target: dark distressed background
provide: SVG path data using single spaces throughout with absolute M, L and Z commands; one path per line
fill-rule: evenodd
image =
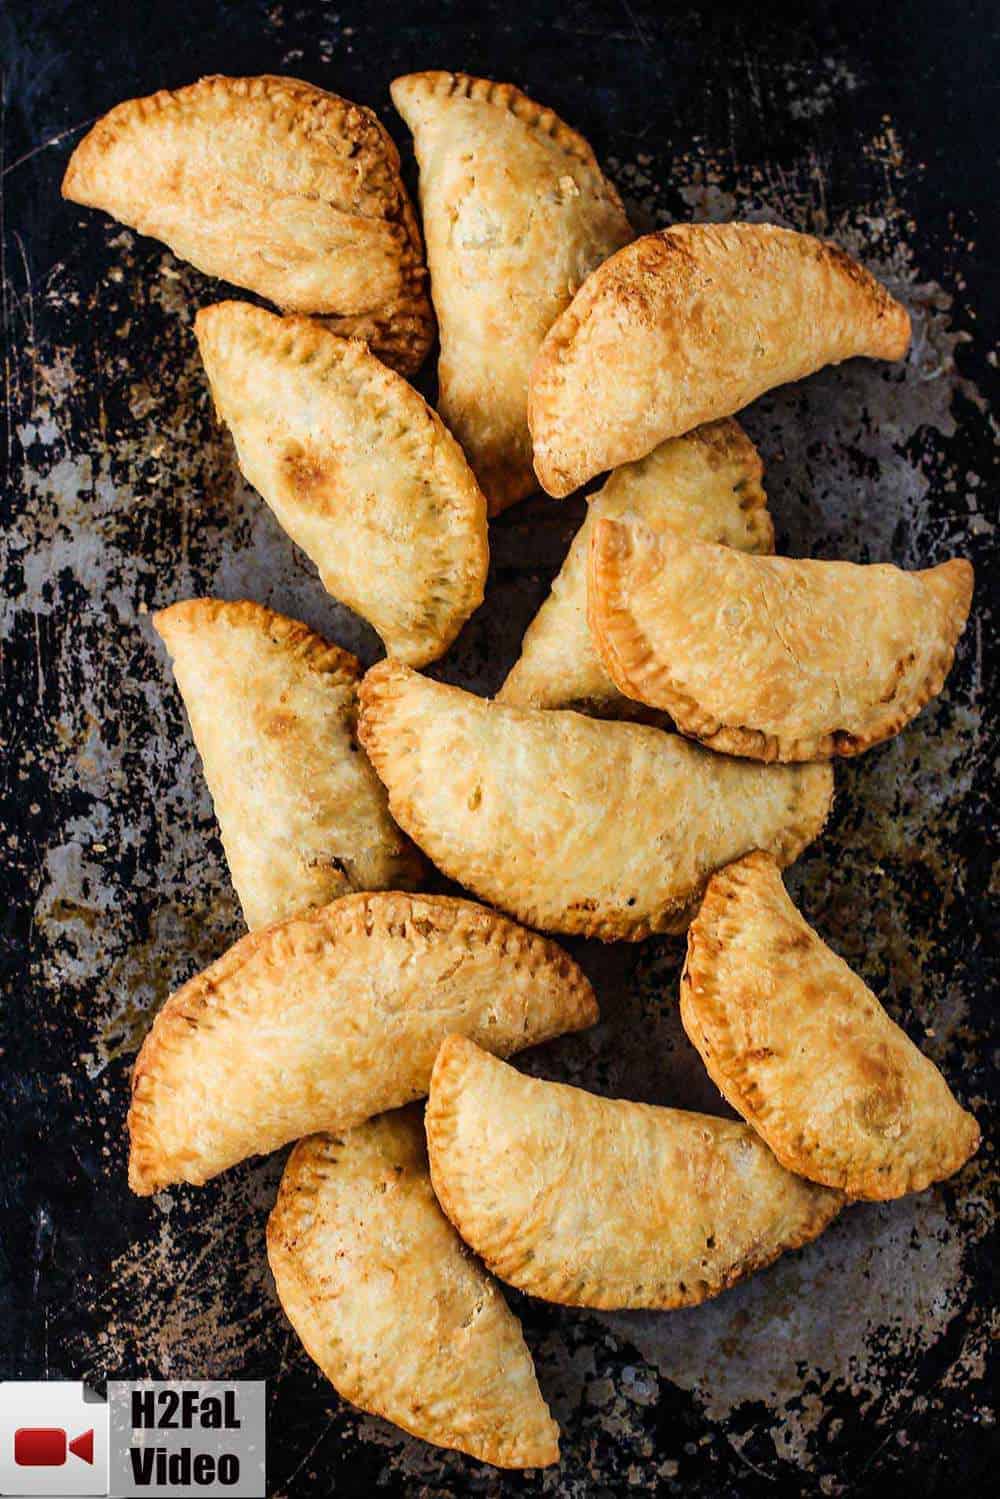
M 996 1002 L 996 851 L 990 795 L 997 748 L 990 563 L 997 506 L 997 446 L 989 405 L 996 388 L 998 9 L 992 4 L 865 3 L 691 7 L 620 3 L 358 4 L 77 4 L 8 0 L 3 16 L 5 436 L 2 691 L 5 811 L 0 1089 L 0 1376 L 240 1376 L 268 1378 L 273 1494 L 684 1494 L 696 1499 L 789 1495 L 983 1494 L 998 1453 L 988 1401 L 994 1158 L 990 1132 L 990 1029 Z M 765 397 L 745 417 L 763 453 L 780 547 L 794 553 L 927 565 L 960 551 L 977 563 L 975 611 L 945 693 L 900 739 L 839 769 L 833 824 L 789 878 L 805 913 L 877 990 L 985 1124 L 984 1149 L 956 1181 L 904 1202 L 854 1207 L 816 1244 L 705 1307 L 672 1314 L 596 1316 L 514 1298 L 563 1436 L 563 1464 L 539 1477 L 502 1476 L 346 1408 L 308 1362 L 280 1313 L 266 1266 L 262 1234 L 282 1160 L 245 1165 L 207 1187 L 139 1202 L 126 1192 L 123 1125 L 129 1063 L 151 1015 L 172 987 L 220 952 L 241 929 L 197 760 L 147 614 L 194 592 L 253 597 L 306 620 L 371 661 L 375 637 L 329 598 L 235 469 L 228 439 L 214 425 L 191 331 L 195 308 L 223 293 L 161 247 L 59 198 L 60 174 L 85 125 L 122 98 L 188 82 L 205 72 L 292 72 L 377 108 L 413 161 L 386 87 L 397 72 L 447 66 L 516 81 L 587 133 L 643 228 L 689 218 L 759 217 L 834 236 L 881 274 L 913 312 L 916 339 L 905 369 L 857 363 Z M 678 942 L 608 948 L 572 943 L 598 987 L 605 1018 L 595 1031 L 537 1052 L 532 1068 L 630 1098 L 720 1108 L 677 1020 Z M 440 673 L 481 693 L 496 689 L 581 515 L 581 504 L 530 501 L 494 525 L 490 593 Z

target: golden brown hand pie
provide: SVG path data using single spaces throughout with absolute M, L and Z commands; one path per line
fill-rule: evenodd
M 482 599 L 488 563 L 485 501 L 459 446 L 415 390 L 371 355 L 362 343 L 335 337 L 311 319 L 283 319 L 247 303 L 227 302 L 200 311 L 195 322 L 199 346 L 219 414 L 232 431 L 241 470 L 266 501 L 285 530 L 317 566 L 326 589 L 375 626 L 391 655 L 421 665 L 443 654 Z
M 830 808 L 833 782 L 829 766 L 763 766 L 712 754 L 676 735 L 636 724 L 598 721 L 577 714 L 507 707 L 422 677 L 395 662 L 381 662 L 361 682 L 359 736 L 386 787 L 393 816 L 444 872 L 480 896 L 536 927 L 603 938 L 635 940 L 655 932 L 684 930 L 710 873 L 755 847 L 769 848 L 783 865 L 792 861 L 821 830 Z
M 753 552 L 769 552 L 775 538 L 762 483 L 763 465 L 752 443 L 735 421 L 727 418 L 661 444 L 646 458 L 619 468 L 590 500 L 587 516 L 575 537 L 550 594 L 525 634 L 520 655 L 497 696 L 498 701 L 524 707 L 554 708 L 569 707 L 614 717 L 627 716 L 636 706 L 615 688 L 592 642 L 587 616 L 587 585 L 591 536 L 598 517 L 636 516 L 655 530 L 665 529 Z
M 956 1172 L 977 1148 L 981 1136 L 975 1120 L 959 1106 L 938 1070 L 893 1022 L 865 984 L 810 928 L 788 897 L 775 861 L 758 851 L 713 876 L 688 937 L 688 955 L 680 989 L 683 1026 L 722 1093 L 790 1170 L 859 1198 L 887 1199 L 921 1189 Z
M 167 647 L 209 785 L 232 878 L 249 928 L 258 928 L 354 891 L 414 888 L 421 880 L 424 861 L 389 816 L 385 792 L 356 739 L 358 663 L 355 657 L 324 641 L 304 625 L 254 603 L 196 599 L 171 606 L 155 615 L 153 623 Z
M 700 1114 L 605 1098 L 572 1087 L 526 1077 L 457 1035 L 443 1042 L 432 1074 L 426 1124 L 432 1182 L 439 1201 L 463 1238 L 504 1281 L 551 1302 L 597 1308 L 676 1308 L 700 1303 L 819 1235 L 843 1206 L 842 1195 L 814 1185 L 786 1171 L 747 1125 Z
M 268 1255 L 281 1303 L 307 1351 L 343 1397 L 427 1441 L 504 1468 L 540 1467 L 558 1461 L 558 1430 L 541 1395 L 519 1323 L 497 1287 L 468 1252 L 437 1204 L 429 1179 L 421 1109 L 417 1107 L 375 1118 L 339 1136 L 321 1134 L 300 1142 L 290 1156 L 267 1228 Z
M 972 565 L 959 558 L 925 571 L 905 572 L 888 564 L 862 566 L 846 562 L 753 556 L 668 533 L 656 534 L 638 522 L 600 519 L 593 533 L 588 599 L 591 631 L 604 663 L 619 690 L 644 703 L 668 711 L 679 729 L 718 751 L 764 760 L 798 761 L 857 754 L 899 732 L 943 686 L 970 607 L 973 583 Z
M 592 1023 L 598 1017 L 590 984 L 569 957 L 552 943 L 469 901 L 389 892 L 353 895 L 248 936 L 173 995 L 157 1016 L 136 1061 L 132 1084 L 129 1179 L 133 1190 L 145 1196 L 175 1182 L 202 1183 L 248 1156 L 263 1153 L 317 1130 L 340 1131 L 424 1095 L 440 1039 L 454 1031 L 471 1034 L 483 1045 L 506 1054 Z
M 414 135 L 433 299 L 440 329 L 440 410 L 468 454 L 494 514 L 536 489 L 526 412 L 530 368 L 547 330 L 591 270 L 633 237 L 622 204 L 584 139 L 513 86 L 446 72 L 428 72 L 397 79 L 392 86 L 393 101 Z
M 859 355 L 894 360 L 906 354 L 910 335 L 909 315 L 874 277 L 833 244 L 764 223 L 681 224 L 636 240 L 593 272 L 547 335 L 537 357 L 530 381 L 529 414 L 537 476 L 550 495 L 563 496 L 597 473 L 647 454 L 661 441 L 741 409 L 768 389 L 810 374 L 822 366 Z
M 257 293 L 289 311 L 328 315 L 334 331 L 366 339 L 382 359 L 408 374 L 421 365 L 434 334 L 419 228 L 400 176 L 397 148 L 372 111 L 296 79 L 278 77 L 232 78 L 213 75 L 183 89 L 124 102 L 99 121 L 73 152 L 61 189 L 65 198 L 102 209 L 142 233 L 159 239 L 201 271 Z

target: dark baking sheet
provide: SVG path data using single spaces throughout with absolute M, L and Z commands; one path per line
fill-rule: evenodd
M 10 0 L 3 15 L 7 472 L 2 650 L 5 823 L 0 1201 L 0 1377 L 239 1376 L 268 1378 L 273 1494 L 674 1493 L 697 1496 L 983 1493 L 997 1451 L 988 1403 L 994 1167 L 988 1124 L 996 969 L 992 784 L 997 746 L 990 571 L 997 506 L 997 449 L 988 406 L 995 392 L 997 9 L 983 4 L 747 6 L 428 4 L 60 4 Z M 920 566 L 963 551 L 978 565 L 975 611 L 945 693 L 900 739 L 839 770 L 833 825 L 789 879 L 809 915 L 934 1058 L 988 1129 L 982 1154 L 957 1180 L 911 1200 L 853 1208 L 816 1244 L 706 1307 L 676 1314 L 595 1316 L 514 1298 L 564 1437 L 562 1466 L 539 1477 L 505 1476 L 422 1445 L 338 1402 L 282 1319 L 264 1261 L 263 1228 L 282 1160 L 246 1165 L 207 1187 L 139 1202 L 125 1190 L 123 1122 L 129 1061 L 156 1005 L 235 936 L 240 926 L 197 761 L 146 611 L 194 592 L 253 597 L 302 618 L 372 661 L 374 636 L 331 600 L 236 472 L 228 440 L 213 424 L 191 332 L 193 312 L 219 290 L 160 246 L 59 199 L 60 174 L 84 124 L 122 98 L 214 72 L 293 72 L 377 108 L 411 157 L 386 89 L 395 73 L 437 65 L 514 79 L 588 134 L 643 227 L 691 217 L 761 216 L 838 238 L 880 272 L 912 309 L 917 337 L 905 371 L 857 363 L 764 398 L 745 417 L 762 451 L 782 549 Z M 596 982 L 605 1015 L 597 1030 L 535 1053 L 535 1070 L 638 1099 L 720 1108 L 677 1022 L 678 942 L 608 948 L 570 943 Z M 441 675 L 481 692 L 495 690 L 581 516 L 580 504 L 534 501 L 495 524 L 489 600 L 441 667 Z

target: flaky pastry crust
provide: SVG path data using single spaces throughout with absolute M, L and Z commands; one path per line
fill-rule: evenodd
M 143 1196 L 175 1182 L 201 1183 L 250 1155 L 264 1153 L 317 1130 L 340 1131 L 424 1095 L 440 1039 L 454 1031 L 471 1034 L 484 1046 L 508 1053 L 595 1022 L 594 992 L 580 970 L 558 946 L 469 901 L 389 892 L 353 895 L 243 938 L 217 961 L 171 996 L 157 1016 L 135 1063 L 128 1123 L 131 1140 L 129 1182 Z
M 385 792 L 356 738 L 358 660 L 298 623 L 253 602 L 194 599 L 157 612 L 152 623 L 167 647 L 211 793 L 229 867 L 248 927 L 255 929 L 355 891 L 416 888 L 424 873 L 422 857 L 389 816 Z
M 577 714 L 507 707 L 422 677 L 395 662 L 384 661 L 368 672 L 360 687 L 359 736 L 389 793 L 390 809 L 398 822 L 443 871 L 481 897 L 543 929 L 616 940 L 684 930 L 711 872 L 756 846 L 768 847 L 786 865 L 822 830 L 833 796 L 829 766 L 761 766 L 712 754 L 678 736 L 632 723 L 600 722 Z
M 818 1236 L 841 1209 L 844 1197 L 786 1172 L 747 1125 L 700 1114 L 605 1098 L 571 1087 L 525 1076 L 458 1036 L 443 1042 L 432 1075 L 425 1119 L 432 1179 L 438 1200 L 464 1239 L 499 1278 L 548 1302 L 605 1309 L 674 1308 L 698 1304 Z
M 718 751 L 761 760 L 800 761 L 858 754 L 899 732 L 944 685 L 971 602 L 974 570 L 963 558 L 927 570 L 907 573 L 891 565 L 753 556 L 648 528 L 629 519 L 599 519 L 593 533 L 588 597 L 590 629 L 604 664 L 617 687 L 634 699 L 669 712 L 678 729 Z
M 527 396 L 531 366 L 546 333 L 590 271 L 633 237 L 624 209 L 584 138 L 511 85 L 449 72 L 424 72 L 396 79 L 391 88 L 393 101 L 413 133 L 420 174 L 420 192 L 433 299 L 440 329 L 440 410 L 462 444 L 495 513 L 536 489 L 527 419 Z
M 981 1134 L 975 1120 L 959 1106 L 937 1068 L 890 1018 L 863 981 L 811 930 L 786 893 L 778 868 L 767 854 L 756 852 L 713 876 L 688 935 L 688 953 L 681 984 L 681 1017 L 687 1033 L 724 1097 L 763 1138 L 786 1168 L 857 1198 L 886 1199 L 917 1191 L 956 1172 L 978 1148 Z
M 897 360 L 907 352 L 910 336 L 909 314 L 871 274 L 833 244 L 766 223 L 680 224 L 636 240 L 594 271 L 546 335 L 530 377 L 529 412 L 536 474 L 548 493 L 562 497 L 597 473 L 643 456 L 665 439 L 740 410 L 767 390 L 853 356 Z
M 438 1205 L 429 1180 L 421 1109 L 412 1108 L 381 1116 L 339 1136 L 321 1133 L 300 1142 L 290 1156 L 267 1228 L 268 1255 L 281 1304 L 311 1357 L 344 1398 L 429 1442 L 504 1468 L 541 1467 L 558 1461 L 558 1430 L 539 1391 L 532 1360 L 518 1322 L 496 1285 L 469 1254 Z
M 140 232 L 160 240 L 203 272 L 258 293 L 287 311 L 326 315 L 333 332 L 366 339 L 381 358 L 406 374 L 419 368 L 433 340 L 434 328 L 419 228 L 401 177 L 397 148 L 372 111 L 296 79 L 271 76 L 240 78 L 211 76 L 187 87 L 121 103 L 98 122 L 74 150 L 62 184 L 63 197 L 103 210 Z
M 643 459 L 615 470 L 600 491 L 589 500 L 587 516 L 575 537 L 551 591 L 523 637 L 521 653 L 496 697 L 499 701 L 522 707 L 571 708 L 603 716 L 624 717 L 634 714 L 636 704 L 618 691 L 605 669 L 591 636 L 587 615 L 587 586 L 591 537 L 598 518 L 634 516 L 655 530 L 664 529 L 752 552 L 772 551 L 774 531 L 762 482 L 764 467 L 753 444 L 735 421 L 724 419 L 663 443 Z
M 248 303 L 228 302 L 200 310 L 196 320 L 197 339 L 218 412 L 233 434 L 241 470 L 268 503 L 281 525 L 317 566 L 326 589 L 375 626 L 390 653 L 413 664 L 425 664 L 443 654 L 482 599 L 489 562 L 485 500 L 458 444 L 412 386 L 376 359 L 360 341 L 337 338 L 312 319 L 282 319 Z

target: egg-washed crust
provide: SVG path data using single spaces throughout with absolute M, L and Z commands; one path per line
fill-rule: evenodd
M 590 541 L 598 517 L 633 515 L 655 530 L 665 529 L 753 552 L 773 551 L 774 531 L 763 485 L 763 464 L 752 442 L 733 419 L 724 419 L 663 443 L 645 458 L 615 470 L 600 491 L 590 499 L 586 518 L 576 535 L 550 593 L 524 635 L 520 655 L 496 697 L 498 701 L 524 707 L 569 708 L 609 717 L 636 716 L 637 705 L 618 691 L 604 667 L 591 636 L 586 610 Z
M 358 660 L 300 623 L 250 601 L 229 602 L 203 598 L 178 603 L 154 615 L 152 623 L 167 647 L 213 801 L 232 878 L 249 928 L 256 929 L 354 891 L 416 888 L 425 874 L 422 857 L 389 816 L 385 792 L 356 738 Z
M 835 245 L 765 223 L 681 224 L 634 241 L 593 272 L 546 335 L 531 376 L 529 411 L 536 473 L 544 489 L 562 497 L 597 473 L 643 456 L 664 439 L 738 411 L 772 387 L 804 377 L 827 364 L 858 356 L 895 360 L 906 354 L 910 337 L 909 314 L 876 279 Z
M 434 327 L 419 227 L 401 178 L 397 148 L 373 112 L 297 79 L 271 76 L 240 78 L 210 76 L 188 87 L 123 102 L 98 121 L 72 154 L 61 189 L 65 198 L 101 209 L 144 234 L 159 239 L 201 271 L 262 295 L 287 311 L 325 315 L 333 332 L 366 339 L 381 358 L 405 374 L 419 369 L 433 341 Z
M 247 303 L 229 301 L 200 310 L 194 327 L 219 416 L 232 431 L 241 470 L 266 501 L 285 530 L 315 563 L 327 590 L 374 626 L 390 653 L 412 664 L 424 664 L 442 655 L 483 598 L 489 559 L 485 500 L 460 448 L 436 414 L 404 379 L 383 365 L 360 341 L 338 338 L 312 319 L 282 318 Z
M 433 1186 L 439 1202 L 464 1239 L 500 1279 L 549 1302 L 600 1309 L 671 1309 L 699 1304 L 818 1236 L 842 1208 L 844 1197 L 787 1172 L 747 1125 L 700 1114 L 605 1098 L 569 1086 L 526 1077 L 459 1036 L 446 1039 L 434 1066 L 425 1120 Z
M 961 558 L 924 571 L 907 572 L 890 565 L 755 556 L 651 529 L 628 518 L 598 520 L 592 538 L 588 599 L 590 629 L 606 668 L 619 690 L 647 705 L 668 712 L 679 730 L 714 750 L 765 761 L 803 761 L 858 754 L 898 733 L 944 686 L 972 600 L 973 568 Z
M 758 851 L 713 876 L 688 935 L 687 958 L 681 984 L 681 1016 L 686 1031 L 724 1097 L 760 1135 L 786 1168 L 857 1198 L 888 1199 L 919 1190 L 958 1171 L 980 1145 L 980 1131 L 973 1117 L 960 1107 L 937 1068 L 894 1023 L 862 980 L 825 944 L 792 904 L 773 859 Z
M 518 1321 L 495 1284 L 464 1246 L 438 1205 L 429 1180 L 421 1108 L 415 1107 L 376 1118 L 340 1136 L 321 1133 L 300 1142 L 290 1155 L 267 1229 L 268 1256 L 282 1306 L 312 1359 L 345 1399 L 440 1447 L 455 1449 L 502 1468 L 541 1467 L 558 1461 L 558 1429 L 539 1390 L 532 1361 Z
M 508 1053 L 592 1024 L 598 1016 L 592 989 L 581 971 L 558 946 L 467 900 L 390 892 L 347 896 L 321 909 L 248 935 L 171 997 L 158 1014 L 135 1063 L 128 1124 L 131 1141 L 129 1182 L 143 1196 L 175 1182 L 201 1183 L 238 1162 L 319 1130 L 339 1131 L 425 1095 L 439 1041 L 453 1030 L 474 1035 L 482 1045 Z
M 539 928 L 615 941 L 686 929 L 710 873 L 755 847 L 767 846 L 784 865 L 790 862 L 820 833 L 830 808 L 833 782 L 830 766 L 764 766 L 712 754 L 682 738 L 647 726 L 590 719 L 579 714 L 507 707 L 422 677 L 397 663 L 384 660 L 366 674 L 360 688 L 359 737 L 388 791 L 391 814 L 440 869 L 480 897 Z
M 633 237 L 620 197 L 599 166 L 587 142 L 553 113 L 508 84 L 441 71 L 413 74 L 394 80 L 391 97 L 414 136 L 432 293 L 440 329 L 440 408 L 444 419 L 461 442 L 487 496 L 492 515 L 537 489 L 527 419 L 528 385 L 532 363 L 546 333 L 591 269 Z

